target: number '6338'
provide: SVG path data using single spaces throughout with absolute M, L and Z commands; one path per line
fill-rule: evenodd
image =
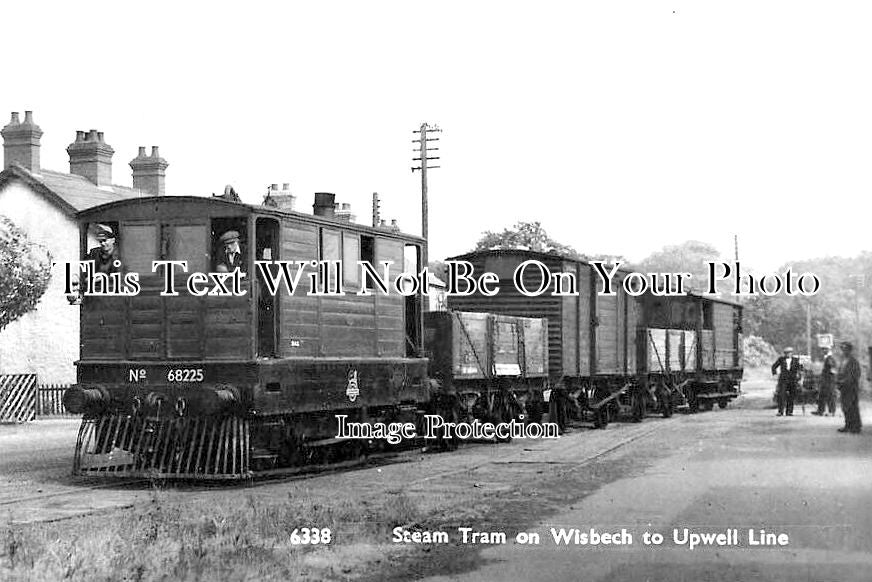
M 329 544 L 332 540 L 332 531 L 328 528 L 311 528 L 305 527 L 303 528 L 295 528 L 290 535 L 290 541 L 292 545 L 306 545 Z

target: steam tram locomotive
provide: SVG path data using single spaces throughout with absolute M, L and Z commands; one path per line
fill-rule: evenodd
M 404 270 L 418 272 L 424 239 L 342 221 L 333 216 L 333 195 L 318 193 L 312 215 L 225 200 L 220 197 L 158 197 L 117 201 L 79 213 L 82 251 L 94 246 L 90 233 L 98 223 L 114 230 L 124 273 L 139 272 L 140 292 L 126 296 L 85 295 L 81 308 L 81 356 L 77 364 L 77 384 L 65 394 L 66 409 L 84 415 L 77 442 L 74 472 L 214 479 L 239 478 L 323 459 L 354 443 L 336 441 L 336 413 L 356 422 L 415 421 L 422 407 L 431 404 L 426 359 L 422 357 L 422 296 L 395 293 L 358 295 L 363 283 L 357 261 L 392 263 L 391 282 Z M 244 273 L 237 294 L 194 296 L 185 290 L 186 279 L 193 273 L 219 272 L 220 237 L 229 230 L 238 232 Z M 281 288 L 275 295 L 268 293 L 262 273 L 255 266 L 255 261 L 307 261 L 307 268 L 292 295 Z M 152 273 L 152 261 L 187 261 L 187 273 L 175 266 L 177 295 L 165 295 L 164 268 Z M 342 272 L 330 271 L 312 279 L 313 261 L 342 261 Z M 335 289 L 341 276 L 344 295 L 308 296 L 313 284 Z M 195 289 L 211 289 L 218 275 Z

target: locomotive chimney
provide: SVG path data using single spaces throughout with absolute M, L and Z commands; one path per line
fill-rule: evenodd
M 335 194 L 332 193 L 316 192 L 314 196 L 313 215 L 329 218 L 334 218 L 335 208 Z

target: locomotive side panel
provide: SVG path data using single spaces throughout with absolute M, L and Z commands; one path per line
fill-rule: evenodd
M 406 299 L 393 290 L 387 296 L 375 291 L 372 297 L 364 298 L 374 306 L 376 316 L 375 325 L 378 337 L 377 344 L 377 355 L 391 357 L 400 357 L 406 353 L 406 312 L 404 306 Z M 405 263 L 404 246 L 402 242 L 385 238 L 378 238 L 374 241 L 375 249 L 376 265 L 386 260 L 391 264 L 390 279 L 392 283 L 406 267 Z
M 429 395 L 424 380 L 427 375 L 427 361 L 422 359 L 384 358 L 356 358 L 352 360 L 341 358 L 298 358 L 290 366 L 280 360 L 263 360 L 258 367 L 259 381 L 254 394 L 253 406 L 257 414 L 293 414 L 317 412 L 334 413 L 369 407 L 384 407 L 406 402 L 411 403 L 427 402 Z
M 215 360 L 250 357 L 252 348 L 251 330 L 252 326 L 252 317 L 249 299 L 245 297 L 204 297 L 199 299 L 200 310 L 203 315 L 202 320 L 201 333 L 205 334 L 203 341 L 203 348 L 204 358 L 208 360 Z M 250 285 L 244 285 L 247 290 L 250 296 Z
M 277 353 L 280 357 L 317 356 L 320 350 L 319 303 L 318 298 L 307 295 L 311 288 L 309 278 L 305 276 L 299 280 L 299 286 L 291 296 L 285 290 L 279 291 L 280 329 Z M 289 261 L 312 261 L 318 259 L 318 229 L 313 225 L 293 220 L 283 220 L 281 226 L 281 242 L 279 259 Z

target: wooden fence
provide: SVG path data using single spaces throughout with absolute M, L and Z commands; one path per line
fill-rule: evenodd
M 19 423 L 31 421 L 39 417 L 74 417 L 79 416 L 68 413 L 63 406 L 62 400 L 64 391 L 71 386 L 67 384 L 51 384 L 43 385 L 37 384 L 37 376 L 33 374 L 12 374 L 10 375 L 0 375 L 0 423 Z
M 74 415 L 67 412 L 62 403 L 63 394 L 66 389 L 70 388 L 70 384 L 52 384 L 48 385 L 38 385 L 36 404 L 36 414 L 39 417 L 56 416 L 75 417 L 80 415 Z

